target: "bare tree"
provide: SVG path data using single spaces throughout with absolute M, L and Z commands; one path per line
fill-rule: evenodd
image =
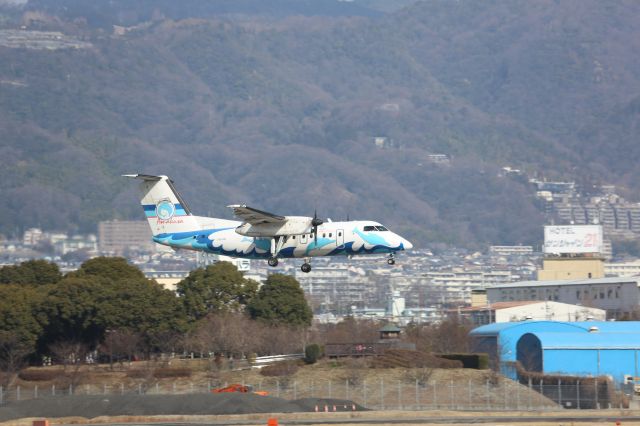
M 88 348 L 86 344 L 74 341 L 60 341 L 49 346 L 49 350 L 52 354 L 55 361 L 63 364 L 64 376 L 69 385 L 74 387 L 78 385 L 84 377 L 85 373 L 82 369 L 88 353 Z
M 379 336 L 379 329 L 383 325 L 376 321 L 355 319 L 351 317 L 347 317 L 341 322 L 337 324 L 332 324 L 324 326 L 320 334 L 323 338 L 321 343 L 340 343 L 373 342 L 378 340 Z
M 426 325 L 420 324 L 414 325 L 407 328 L 404 339 L 415 344 L 417 349 L 425 352 L 446 353 L 461 353 L 468 352 L 470 348 L 469 330 L 473 329 L 471 325 L 454 317 L 437 324 L 430 324 Z
M 20 340 L 16 334 L 11 332 L 3 331 L 0 334 L 0 384 L 5 387 L 11 385 L 15 380 L 19 371 L 26 365 L 26 357 L 30 352 L 29 348 L 23 343 Z
M 407 369 L 404 376 L 405 380 L 411 383 L 417 383 L 421 387 L 426 387 L 429 381 L 433 374 L 434 369 L 430 367 L 419 367 Z
M 354 386 L 360 385 L 366 376 L 366 371 L 368 367 L 368 362 L 366 358 L 361 357 L 359 358 L 347 358 L 344 362 L 344 379 L 348 381 L 349 385 Z
M 127 329 L 114 329 L 112 330 L 107 330 L 106 336 L 104 341 L 100 348 L 101 352 L 109 356 L 110 368 L 113 369 L 113 362 L 115 361 L 119 362 L 121 366 L 124 360 L 132 361 L 139 347 L 141 340 L 140 334 Z

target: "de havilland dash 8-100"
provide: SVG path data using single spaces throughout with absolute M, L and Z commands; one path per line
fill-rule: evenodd
M 153 235 L 153 241 L 177 249 L 187 249 L 233 257 L 255 259 L 267 259 L 270 266 L 277 266 L 280 258 L 303 258 L 302 272 L 311 272 L 310 258 L 320 256 L 348 256 L 366 254 L 388 254 L 387 263 L 391 265 L 395 264 L 394 253 L 410 249 L 414 246 L 406 239 L 390 231 L 379 223 L 371 221 L 325 221 L 317 217 L 291 216 L 282 216 L 266 212 L 244 205 L 230 205 L 239 221 L 193 215 L 169 178 L 163 175 L 128 174 L 123 176 L 140 180 L 140 185 L 143 195 L 141 203 Z

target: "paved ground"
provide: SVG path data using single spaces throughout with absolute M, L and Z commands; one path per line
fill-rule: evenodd
M 362 411 L 366 409 L 348 400 L 308 398 L 291 401 L 275 397 L 236 393 L 222 393 L 218 394 L 145 395 L 106 395 L 53 397 L 8 403 L 0 407 L 0 422 L 28 417 L 40 417 L 51 418 L 76 417 L 91 419 L 103 416 L 147 416 L 170 415 L 223 415 L 238 414 L 315 412 L 316 408 L 322 411 Z
M 266 425 L 269 418 L 277 418 L 281 426 L 294 425 L 312 426 L 317 425 L 365 426 L 370 425 L 475 425 L 479 424 L 531 426 L 570 425 L 580 426 L 591 425 L 640 425 L 640 411 L 600 410 L 566 410 L 551 412 L 524 411 L 520 412 L 411 411 L 370 411 L 349 401 L 310 398 L 292 401 L 249 394 L 229 394 L 74 396 L 15 402 L 0 407 L 0 426 L 30 426 L 34 418 L 49 418 L 52 425 L 130 425 L 177 426 L 232 425 L 253 426 Z
M 276 418 L 280 426 L 302 425 L 306 426 L 335 425 L 345 426 L 390 425 L 416 426 L 443 425 L 463 426 L 483 424 L 525 426 L 541 426 L 560 425 L 565 426 L 610 425 L 640 425 L 640 412 L 620 412 L 615 410 L 597 411 L 575 411 L 571 410 L 534 415 L 530 412 L 487 413 L 475 412 L 408 412 L 392 411 L 344 413 L 302 413 L 202 416 L 105 417 L 97 418 L 90 421 L 79 418 L 70 418 L 53 420 L 52 425 L 72 425 L 129 426 L 133 425 L 148 426 L 206 426 L 235 425 L 252 426 L 267 425 L 268 418 Z M 2 423 L 3 426 L 30 426 L 33 419 L 22 419 L 24 420 Z

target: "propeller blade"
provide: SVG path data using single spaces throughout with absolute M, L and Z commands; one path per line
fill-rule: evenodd
M 322 225 L 324 222 L 323 220 L 318 218 L 317 215 L 317 209 L 314 209 L 314 216 L 311 222 L 312 228 L 313 226 L 314 240 L 317 247 L 317 230 L 318 226 Z

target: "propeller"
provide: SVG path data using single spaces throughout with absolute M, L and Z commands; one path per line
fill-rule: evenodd
M 312 228 L 313 226 L 314 240 L 317 247 L 317 227 L 323 224 L 324 222 L 323 220 L 318 218 L 317 215 L 317 210 L 314 210 L 314 216 L 311 222 Z

